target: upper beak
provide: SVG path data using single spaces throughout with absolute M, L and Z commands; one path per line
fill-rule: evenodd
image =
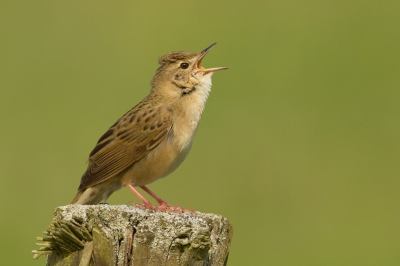
M 199 53 L 199 56 L 197 60 L 196 65 L 198 69 L 206 74 L 214 72 L 221 70 L 229 69 L 226 67 L 219 67 L 206 69 L 201 66 L 201 62 L 202 60 L 205 56 L 211 49 L 213 47 L 218 43 L 214 43 Z

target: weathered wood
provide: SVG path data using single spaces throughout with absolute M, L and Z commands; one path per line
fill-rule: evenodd
M 38 244 L 41 248 L 33 252 L 36 259 L 42 255 L 47 255 L 47 266 L 62 266 L 111 265 L 125 266 L 132 265 L 136 266 L 147 265 L 159 266 L 164 265 L 189 265 L 200 266 L 211 265 L 215 266 L 226 265 L 233 232 L 232 227 L 227 219 L 219 215 L 199 213 L 192 214 L 186 213 L 170 213 L 155 211 L 151 211 L 123 205 L 70 205 L 56 208 L 54 218 L 48 230 L 44 232 L 48 237 L 36 238 L 44 242 Z

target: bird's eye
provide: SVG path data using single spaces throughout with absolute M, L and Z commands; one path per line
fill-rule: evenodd
M 189 65 L 188 63 L 181 63 L 180 66 L 180 68 L 185 69 L 186 69 L 190 66 Z

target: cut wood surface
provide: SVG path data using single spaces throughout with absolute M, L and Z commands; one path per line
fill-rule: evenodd
M 166 265 L 226 265 L 233 232 L 232 227 L 227 219 L 221 216 L 213 214 L 195 213 L 169 213 L 157 211 L 145 210 L 139 208 L 123 205 L 69 205 L 56 208 L 54 218 L 48 230 L 43 233 L 47 236 L 37 239 L 44 242 L 38 243 L 41 249 L 33 251 L 35 259 L 43 255 L 47 255 L 47 266 L 122 265 L 132 265 L 136 266 L 147 265 L 161 266 Z

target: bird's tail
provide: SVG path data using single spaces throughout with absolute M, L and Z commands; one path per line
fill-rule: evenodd
M 78 192 L 72 201 L 71 204 L 75 204 L 79 199 L 82 194 L 83 194 L 84 190 L 82 191 L 78 191 Z

